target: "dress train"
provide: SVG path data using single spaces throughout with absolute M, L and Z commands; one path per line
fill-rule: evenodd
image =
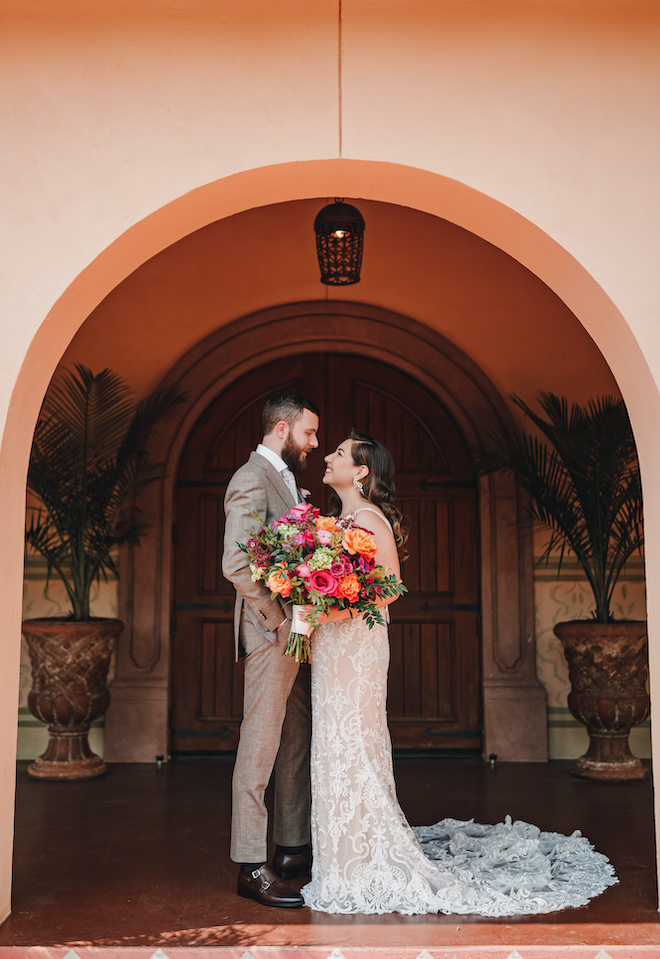
M 476 914 L 490 917 L 545 913 L 584 904 L 618 881 L 610 864 L 577 830 L 570 837 L 543 831 L 528 823 L 507 820 L 494 826 L 445 819 L 432 826 L 410 827 L 398 803 L 393 772 L 391 745 L 386 716 L 386 691 L 389 651 L 387 628 L 379 625 L 370 630 L 362 617 L 325 624 L 315 631 L 312 642 L 312 875 L 302 892 L 307 907 L 329 913 Z

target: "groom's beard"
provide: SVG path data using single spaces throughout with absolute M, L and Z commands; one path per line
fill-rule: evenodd
M 293 473 L 297 474 L 303 471 L 307 466 L 307 459 L 304 454 L 310 451 L 296 443 L 289 437 L 286 441 L 281 453 L 281 457 Z

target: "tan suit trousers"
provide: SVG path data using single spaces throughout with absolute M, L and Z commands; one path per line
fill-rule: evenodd
M 281 636 L 276 643 L 269 642 L 257 628 L 243 617 L 242 639 L 245 649 L 244 712 L 232 783 L 231 860 L 241 863 L 265 862 L 268 857 L 267 842 L 268 814 L 263 799 L 273 769 L 274 781 L 273 839 L 276 844 L 288 846 L 304 845 L 310 842 L 309 741 L 310 737 L 309 666 L 301 666 L 282 652 L 286 639 Z

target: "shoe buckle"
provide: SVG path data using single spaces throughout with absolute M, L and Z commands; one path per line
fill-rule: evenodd
M 256 879 L 260 877 L 260 869 L 256 869 L 251 872 L 251 878 L 256 880 Z

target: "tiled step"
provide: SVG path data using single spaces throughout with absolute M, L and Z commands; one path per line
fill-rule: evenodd
M 383 945 L 373 929 L 366 931 L 361 945 L 326 946 L 307 944 L 256 945 L 221 944 L 223 927 L 205 930 L 206 944 L 160 946 L 122 945 L 120 941 L 101 944 L 80 944 L 73 948 L 65 946 L 0 946 L 0 959 L 660 959 L 660 925 L 650 924 L 591 926 L 566 924 L 562 926 L 533 926 L 514 929 L 504 926 L 492 927 L 476 925 L 465 929 L 410 929 L 410 939 L 419 940 L 425 937 L 430 944 L 426 947 L 415 945 Z M 249 927 L 243 931 L 248 940 L 254 936 L 255 930 Z M 286 936 L 284 928 L 279 926 L 277 938 Z M 353 927 L 350 938 L 355 940 L 357 930 Z M 393 936 L 391 927 L 388 931 L 389 939 L 402 937 Z M 322 929 L 316 929 L 316 934 L 322 938 Z

